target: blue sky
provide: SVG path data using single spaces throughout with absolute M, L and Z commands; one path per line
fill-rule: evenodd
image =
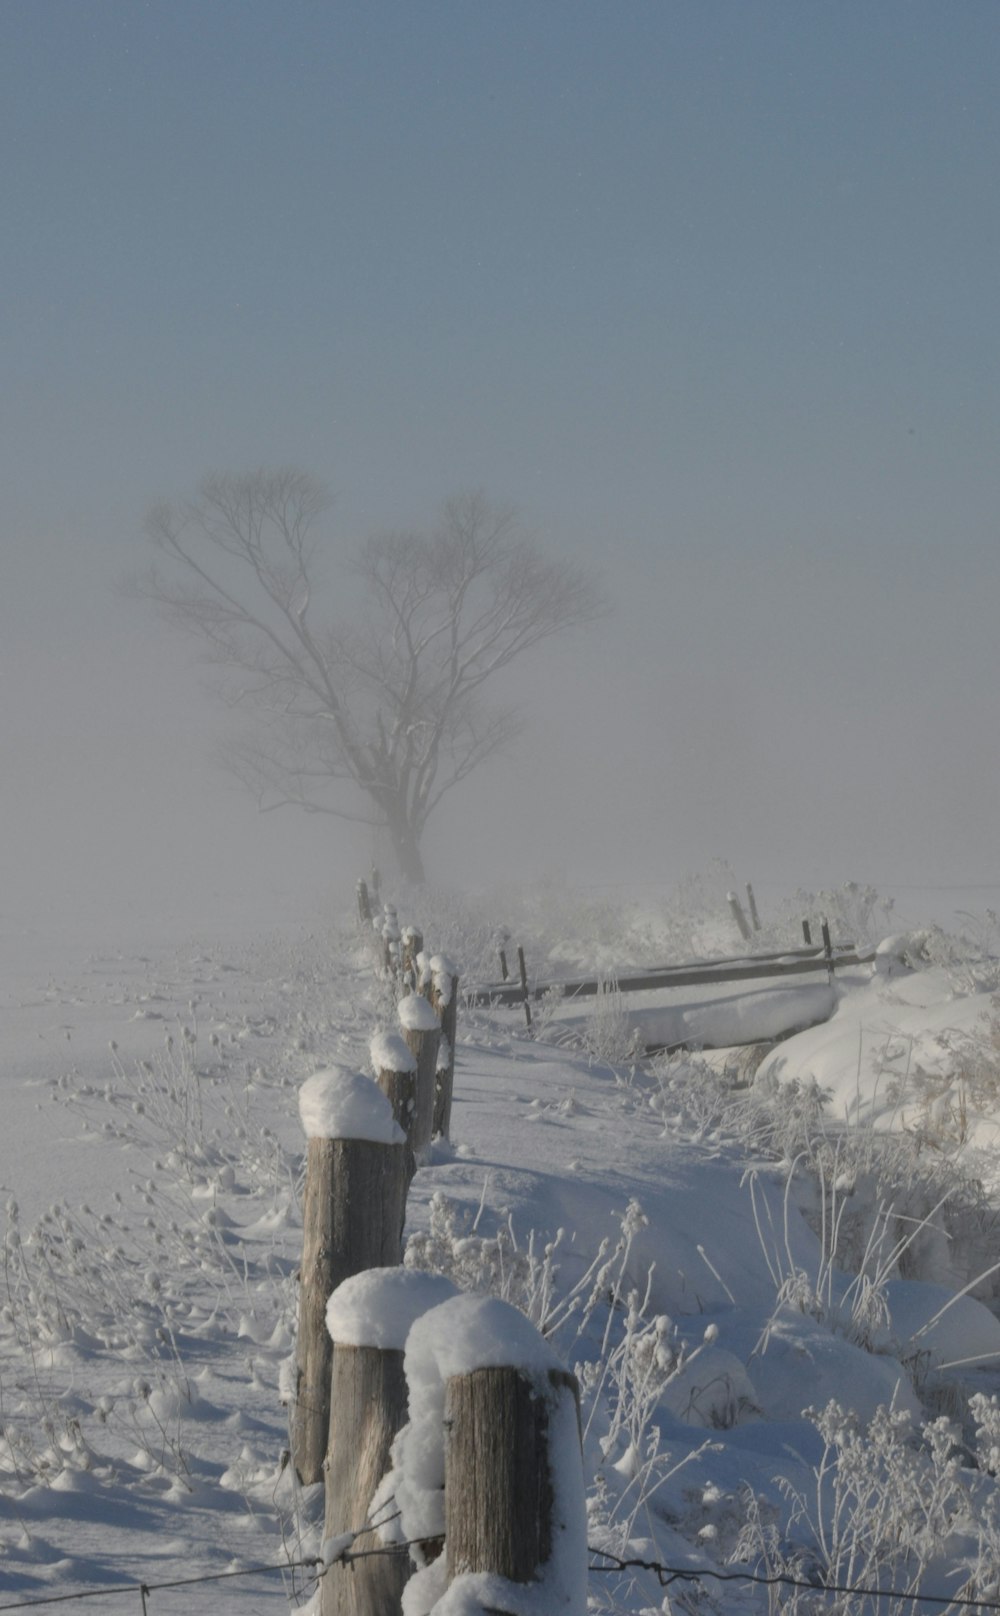
M 0 11 L 0 131 L 3 161 L 0 671 L 19 699 L 4 706 L 2 808 L 19 846 L 2 878 L 27 901 L 48 879 L 55 904 L 178 884 L 179 866 L 223 896 L 249 879 L 307 884 L 316 857 L 353 870 L 363 849 L 329 830 L 266 826 L 215 772 L 209 755 L 222 719 L 203 702 L 186 650 L 113 594 L 114 578 L 142 552 L 141 516 L 154 496 L 188 491 L 205 470 L 298 461 L 331 484 L 338 543 L 383 526 L 424 526 L 454 489 L 477 486 L 516 504 L 549 548 L 601 566 L 618 606 L 606 628 L 514 681 L 539 707 L 520 754 L 456 805 L 440 834 L 461 851 L 459 875 L 532 856 L 597 880 L 670 879 L 720 854 L 758 882 L 997 880 L 997 557 L 1000 11 L 992 0 L 939 3 L 603 3 L 263 3 L 259 0 L 9 0 Z

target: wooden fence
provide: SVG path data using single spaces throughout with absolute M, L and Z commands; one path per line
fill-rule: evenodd
M 375 914 L 365 883 L 358 883 L 359 918 L 375 945 L 376 969 L 396 986 L 398 1031 L 377 1033 L 369 1050 L 375 1081 L 340 1066 L 314 1074 L 300 1089 L 300 1109 L 307 1142 L 294 1400 L 290 1412 L 292 1462 L 302 1485 L 324 1482 L 325 1495 L 324 1566 L 320 1573 L 319 1616 L 401 1616 L 403 1589 L 416 1568 L 429 1568 L 440 1555 L 447 1586 L 459 1576 L 483 1574 L 519 1585 L 542 1582 L 582 1610 L 585 1600 L 586 1557 L 560 1555 L 560 1545 L 586 1541 L 577 1384 L 523 1314 L 495 1298 L 451 1295 L 451 1283 L 401 1266 L 407 1190 L 436 1137 L 447 1138 L 450 1123 L 459 981 L 457 968 L 443 955 L 427 956 L 418 932 L 400 927 L 394 910 Z M 427 1453 L 438 1449 L 441 1487 L 426 1487 Z M 411 1473 L 406 1472 L 406 1432 L 422 1420 Z M 413 1370 L 405 1346 L 419 1330 L 422 1342 Z M 473 1344 L 455 1364 L 455 1339 Z M 489 1343 L 484 1362 L 476 1357 L 475 1342 Z M 427 1388 L 428 1363 L 441 1384 Z

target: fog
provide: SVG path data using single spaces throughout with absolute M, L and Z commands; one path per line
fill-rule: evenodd
M 264 815 L 217 763 L 228 716 L 206 693 L 193 648 L 118 586 L 148 559 L 142 519 L 154 498 L 188 495 L 205 472 L 300 463 L 335 494 L 321 531 L 336 558 L 373 530 L 430 527 L 444 498 L 471 487 L 515 504 L 545 551 L 593 567 L 614 603 L 612 614 L 518 664 L 498 695 L 525 708 L 523 739 L 449 798 L 426 836 L 429 876 L 462 885 L 555 871 L 599 889 L 660 892 L 717 856 L 765 891 L 866 879 L 920 908 L 921 893 L 960 884 L 995 902 L 1000 751 L 996 745 L 998 511 L 998 14 L 993 2 L 690 5 L 392 3 L 276 6 L 257 0 L 9 0 L 0 13 L 4 252 L 0 617 L 0 919 L 9 930 L 143 931 L 338 912 L 385 840 L 360 827 L 286 812 Z

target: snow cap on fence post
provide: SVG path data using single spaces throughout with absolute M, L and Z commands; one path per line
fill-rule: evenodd
M 299 1091 L 299 1113 L 306 1139 L 355 1139 L 387 1144 L 401 1144 L 405 1136 L 392 1114 L 391 1106 L 377 1084 L 363 1074 L 344 1066 L 335 1065 L 317 1072 L 303 1082 Z
M 526 1598 L 532 1611 L 579 1613 L 586 1608 L 586 1521 L 576 1381 L 525 1315 L 497 1298 L 462 1294 L 417 1318 L 407 1338 L 404 1362 L 411 1418 L 393 1448 L 394 1470 L 385 1481 L 379 1495 L 394 1494 L 405 1540 L 444 1539 L 444 1553 L 429 1564 L 417 1550 L 418 1572 L 409 1587 L 406 1606 L 442 1616 L 469 1616 L 482 1609 L 520 1610 Z
M 299 1110 L 307 1141 L 294 1406 L 292 1413 L 292 1456 L 301 1482 L 309 1486 L 321 1478 L 329 1425 L 331 1346 L 324 1322 L 328 1296 L 346 1277 L 367 1269 L 400 1263 L 407 1192 L 413 1168 L 412 1154 L 387 1098 L 370 1078 L 341 1065 L 314 1073 L 299 1089 Z

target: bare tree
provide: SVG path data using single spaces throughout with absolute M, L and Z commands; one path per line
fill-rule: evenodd
M 511 740 L 521 726 L 516 711 L 483 703 L 482 689 L 516 659 L 552 634 L 592 621 L 604 610 L 599 592 L 577 564 L 546 560 L 510 511 L 476 493 L 451 499 L 432 535 L 391 533 L 371 538 L 346 562 L 318 535 L 317 522 L 329 503 L 319 484 L 297 469 L 206 477 L 194 499 L 153 508 L 146 525 L 160 560 L 131 590 L 156 602 L 179 628 L 195 638 L 220 673 L 221 692 L 233 706 L 253 710 L 251 729 L 230 744 L 226 760 L 267 810 L 286 804 L 385 826 L 404 877 L 417 883 L 424 879 L 420 842 L 429 818 L 444 795 Z M 350 573 L 360 588 L 360 606 L 350 615 L 336 596 L 349 593 Z M 339 617 L 322 613 L 323 591 L 340 608 Z

